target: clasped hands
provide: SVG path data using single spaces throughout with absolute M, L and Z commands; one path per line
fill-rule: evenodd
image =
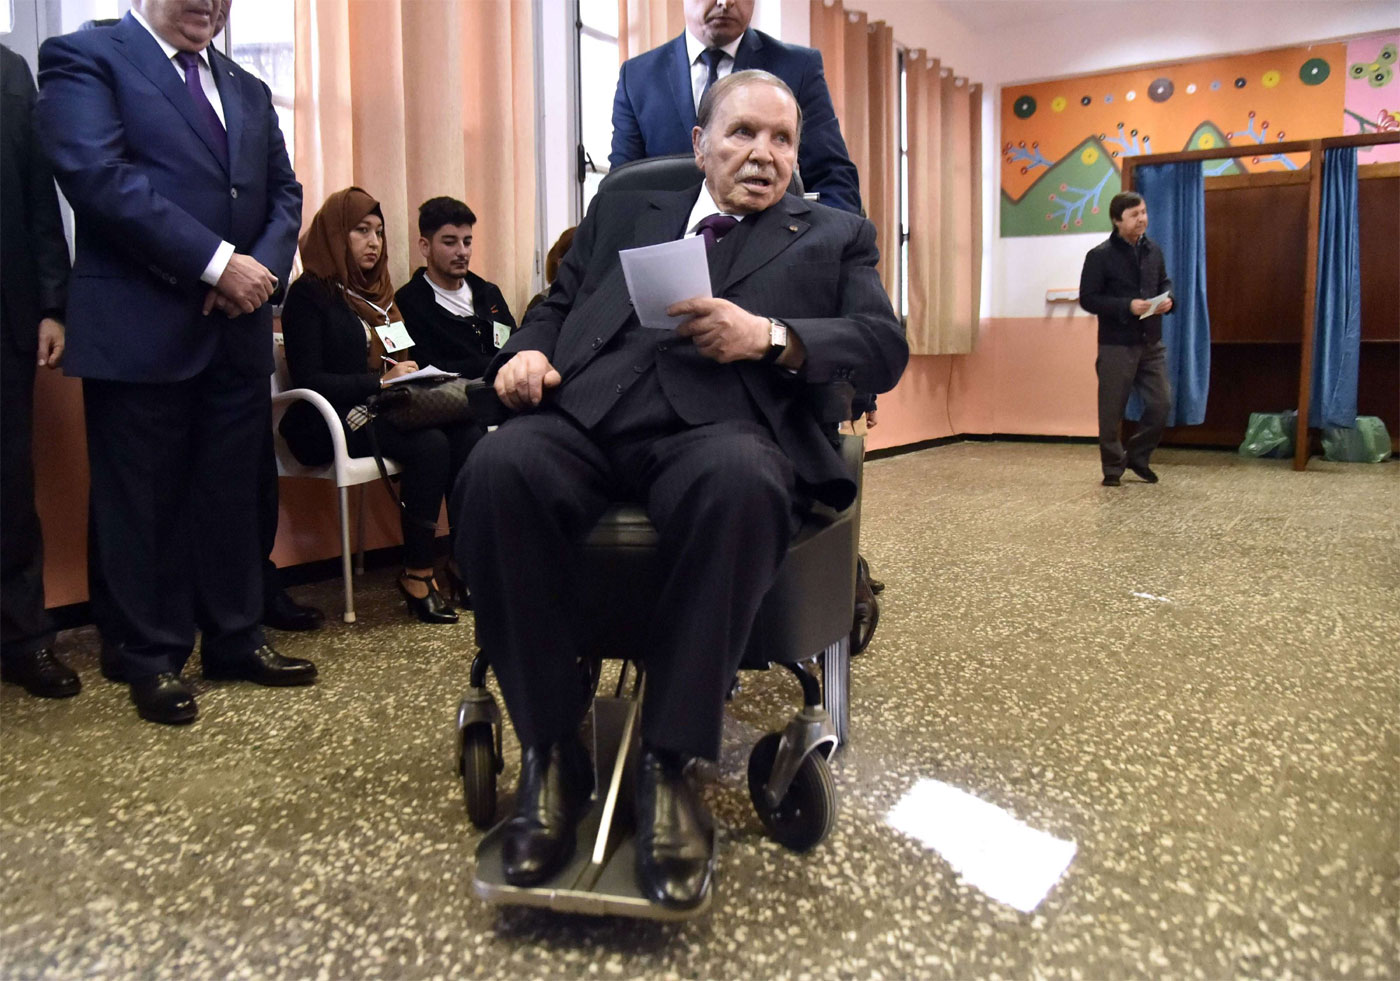
M 698 297 L 672 304 L 666 311 L 668 315 L 689 317 L 675 331 L 678 336 L 691 338 L 697 350 L 703 355 L 721 363 L 761 359 L 770 346 L 770 322 L 765 318 L 749 313 L 728 300 L 708 297 Z M 563 378 L 541 351 L 526 350 L 518 353 L 503 365 L 496 375 L 494 388 L 503 403 L 512 411 L 521 411 L 538 406 L 547 390 L 558 386 Z
M 203 306 L 203 314 L 207 316 L 215 307 L 229 317 L 251 314 L 269 300 L 277 287 L 277 277 L 256 259 L 246 254 L 234 253 L 230 258 L 216 285 L 207 293 Z

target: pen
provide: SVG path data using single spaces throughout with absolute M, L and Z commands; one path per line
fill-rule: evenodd
M 396 366 L 400 363 L 386 356 L 381 356 L 381 360 L 387 364 L 391 366 Z

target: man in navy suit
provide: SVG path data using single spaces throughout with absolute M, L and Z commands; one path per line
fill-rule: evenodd
M 455 494 L 459 562 L 469 575 L 479 639 L 500 684 L 524 752 L 516 808 L 503 833 L 504 874 L 516 886 L 542 883 L 567 863 L 591 779 L 577 730 L 590 693 L 578 682 L 579 641 L 570 554 L 612 499 L 622 495 L 643 501 L 658 534 L 667 575 L 650 622 L 637 795 L 637 878 L 645 895 L 662 904 L 689 909 L 704 901 L 713 860 L 704 806 L 688 782 L 687 763 L 718 756 L 724 697 L 740 662 L 760 602 L 775 578 L 804 500 L 845 508 L 857 493 L 851 475 L 808 407 L 809 387 L 845 381 L 859 391 L 888 391 L 906 366 L 908 347 L 877 274 L 874 227 L 858 216 L 786 195 L 802 129 L 794 96 L 780 78 L 748 70 L 717 81 L 701 104 L 692 148 L 704 182 L 684 192 L 599 193 L 580 227 L 547 299 L 535 308 L 493 361 L 486 376 L 515 415 L 477 444 Z M 683 299 L 668 312 L 685 320 L 674 331 L 643 328 L 632 309 L 618 251 L 687 237 L 704 236 L 714 296 Z
M 802 140 L 798 166 L 805 190 L 818 192 L 822 204 L 859 214 L 861 210 L 858 172 L 848 155 L 824 77 L 822 55 L 814 49 L 783 43 L 764 33 L 749 28 L 756 0 L 683 0 L 687 31 L 664 45 L 625 61 L 621 68 L 613 110 L 612 168 L 642 158 L 690 152 L 699 99 L 710 85 L 731 72 L 758 68 L 780 77 L 796 95 L 802 115 Z
M 270 299 L 288 277 L 300 224 L 301 198 L 267 86 L 209 46 L 228 16 L 229 0 L 138 0 L 118 24 L 49 39 L 41 47 L 36 124 L 57 178 L 75 213 L 77 246 L 68 304 L 66 373 L 83 378 L 92 495 L 101 568 L 124 647 L 120 669 L 141 717 L 160 723 L 193 722 L 198 707 L 180 675 L 200 630 L 203 676 L 278 686 L 309 684 L 316 675 L 311 662 L 284 657 L 267 645 L 260 626 L 262 597 L 257 510 L 258 463 L 270 417 L 268 377 L 272 368 Z

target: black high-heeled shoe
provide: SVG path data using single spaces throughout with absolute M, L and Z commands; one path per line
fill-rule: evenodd
M 433 576 L 420 576 L 404 571 L 396 583 L 406 602 L 408 608 L 421 622 L 434 624 L 457 623 L 459 619 L 458 615 L 444 599 L 435 586 Z M 415 597 L 404 584 L 403 579 L 419 581 L 427 585 L 427 595 L 423 597 Z

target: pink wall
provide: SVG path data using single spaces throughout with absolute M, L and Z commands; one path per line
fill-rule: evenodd
M 1094 362 L 1096 351 L 1096 323 L 1089 317 L 983 319 L 975 351 L 968 355 L 914 357 L 899 385 L 879 400 L 879 424 L 869 435 L 868 449 L 882 449 L 960 434 L 995 434 L 1091 436 L 1097 432 Z

